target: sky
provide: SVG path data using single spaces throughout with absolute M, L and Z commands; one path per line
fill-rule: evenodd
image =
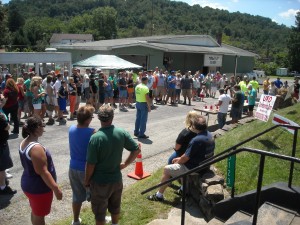
M 208 6 L 212 8 L 224 9 L 230 12 L 234 12 L 238 11 L 242 13 L 247 13 L 253 15 L 257 15 L 270 18 L 273 21 L 279 24 L 283 24 L 289 27 L 291 26 L 295 26 L 295 17 L 296 13 L 300 10 L 300 0 L 175 0 L 178 1 L 185 2 L 191 5 L 199 4 L 202 7 Z
M 295 26 L 295 18 L 296 12 L 300 10 L 300 0 L 173 0 L 175 1 L 179 1 L 188 3 L 190 5 L 198 4 L 202 7 L 208 6 L 212 8 L 224 9 L 230 12 L 234 12 L 238 11 L 242 13 L 247 13 L 253 15 L 257 15 L 269 18 L 280 25 L 283 24 L 289 27 L 291 26 Z M 8 3 L 10 0 L 2 0 L 2 3 Z

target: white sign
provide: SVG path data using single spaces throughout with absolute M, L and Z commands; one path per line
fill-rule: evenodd
M 299 126 L 298 124 L 288 119 L 277 114 L 274 114 L 274 117 L 272 121 L 273 124 L 284 124 L 288 125 Z M 288 130 L 290 133 L 294 134 L 294 129 L 286 128 L 288 127 L 283 127 L 283 128 Z
M 262 94 L 259 102 L 257 110 L 256 109 L 255 117 L 260 120 L 267 122 L 269 119 L 269 117 L 273 108 L 274 104 L 276 100 L 276 96 L 266 95 Z
M 210 67 L 208 66 L 221 67 L 222 65 L 222 55 L 209 55 L 205 54 L 204 59 L 204 66 Z

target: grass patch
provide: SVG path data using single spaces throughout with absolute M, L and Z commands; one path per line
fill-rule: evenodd
M 242 193 L 256 188 L 259 164 L 259 156 L 251 153 L 241 153 L 237 155 L 236 166 L 236 193 Z M 268 151 L 285 155 L 292 155 L 293 135 L 282 128 L 276 128 L 276 129 L 253 140 L 242 146 L 245 147 L 249 147 Z M 271 115 L 270 120 L 266 123 L 258 120 L 248 124 L 239 127 L 230 131 L 223 136 L 216 139 L 216 153 L 219 153 L 232 146 L 274 125 L 272 122 L 273 115 Z M 267 185 L 276 182 L 288 182 L 289 168 L 290 162 L 280 160 L 268 157 L 266 157 L 263 181 L 263 185 Z M 300 124 L 300 104 L 295 105 L 278 111 L 276 113 L 285 117 L 299 124 Z M 300 165 L 295 163 L 295 167 L 293 179 L 293 185 L 300 186 Z M 224 160 L 216 165 L 219 170 L 225 177 L 227 172 L 227 160 Z M 298 143 L 296 149 L 296 157 L 300 158 L 300 154 L 299 135 L 298 136 Z
M 167 188 L 165 195 L 166 201 L 162 202 L 153 202 L 146 199 L 146 196 L 155 192 L 153 191 L 150 193 L 143 195 L 140 194 L 143 190 L 159 183 L 162 175 L 162 168 L 144 180 L 138 181 L 134 184 L 124 190 L 122 197 L 122 208 L 120 221 L 119 223 L 123 225 L 143 225 L 148 223 L 157 218 L 167 218 L 167 215 L 171 208 L 179 204 L 181 198 L 175 194 L 173 189 Z M 94 216 L 90 208 L 86 208 L 82 210 L 80 217 L 82 218 L 82 225 L 95 225 Z M 69 225 L 72 218 L 70 217 L 54 224 L 56 225 Z

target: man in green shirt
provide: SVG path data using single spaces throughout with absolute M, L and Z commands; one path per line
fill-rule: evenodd
M 259 84 L 256 79 L 256 77 L 253 77 L 251 81 L 248 83 L 251 84 L 253 89 L 255 89 L 258 94 L 259 92 Z
M 148 79 L 147 77 L 142 77 L 142 82 L 138 85 L 137 85 L 135 89 L 136 99 L 136 117 L 134 135 L 140 138 L 149 138 L 149 136 L 145 135 L 147 119 L 148 117 L 148 112 L 151 112 L 151 100 L 149 96 L 149 88 L 147 87 Z
M 95 216 L 96 225 L 105 225 L 105 217 L 107 209 L 111 214 L 112 220 L 112 224 L 118 224 L 120 211 L 121 198 L 123 187 L 121 170 L 123 169 L 133 162 L 140 152 L 140 147 L 124 129 L 115 127 L 112 123 L 114 115 L 114 111 L 112 107 L 107 105 L 100 106 L 98 117 L 101 123 L 101 128 L 91 138 L 88 146 L 86 167 L 85 176 L 85 186 L 90 188 L 92 210 Z M 122 159 L 123 148 L 131 152 L 123 164 Z
M 30 117 L 32 114 L 33 116 L 33 106 L 32 101 L 33 97 L 33 93 L 30 89 L 31 79 L 34 75 L 33 71 L 28 74 L 24 74 L 24 81 L 25 79 L 24 85 L 25 91 L 26 89 L 25 96 L 25 100 L 24 104 L 25 104 L 24 110 L 25 114 L 28 113 Z

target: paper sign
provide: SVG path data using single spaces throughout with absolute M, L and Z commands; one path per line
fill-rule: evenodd
M 222 55 L 211 55 L 205 54 L 204 59 L 204 66 L 211 67 L 211 66 L 216 67 L 222 67 Z
M 259 102 L 258 107 L 255 113 L 255 117 L 258 119 L 263 121 L 266 122 L 268 121 L 272 110 L 275 102 L 276 100 L 276 96 L 266 95 L 262 94 Z

